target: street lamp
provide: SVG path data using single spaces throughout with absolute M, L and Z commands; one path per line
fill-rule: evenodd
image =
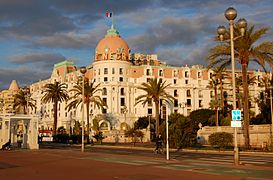
M 82 140 L 81 151 L 84 152 L 84 106 L 85 94 L 84 90 L 85 86 L 84 87 L 85 83 L 85 74 L 87 70 L 86 67 L 82 67 L 81 66 L 80 71 L 82 75 Z
M 229 7 L 225 12 L 225 16 L 228 21 L 229 21 L 230 35 L 231 56 L 232 74 L 232 82 L 233 102 L 233 109 L 236 109 L 236 98 L 235 79 L 235 69 L 234 50 L 234 39 L 235 41 L 234 34 L 234 21 L 237 16 L 237 11 L 233 7 Z M 234 133 L 234 161 L 235 165 L 239 165 L 239 155 L 237 137 L 237 129 L 235 126 Z M 244 35 L 245 31 L 245 29 L 247 26 L 247 21 L 244 19 L 239 19 L 237 25 L 240 29 L 241 32 L 241 36 L 240 37 Z M 224 26 L 219 26 L 217 30 L 219 36 L 221 41 L 225 40 L 224 39 L 224 35 L 226 32 L 226 30 Z

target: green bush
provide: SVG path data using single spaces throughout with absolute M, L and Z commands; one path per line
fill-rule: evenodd
M 219 147 L 220 148 L 225 148 L 232 145 L 233 141 L 233 135 L 229 133 L 223 132 L 217 132 L 215 133 L 214 133 L 209 136 L 209 140 L 208 140 L 210 144 L 210 145 Z
M 102 142 L 105 137 L 104 137 L 102 132 L 99 132 L 93 136 L 99 144 L 102 144 Z
M 59 143 L 68 143 L 69 139 L 69 135 L 67 134 L 58 134 L 53 136 L 54 142 Z

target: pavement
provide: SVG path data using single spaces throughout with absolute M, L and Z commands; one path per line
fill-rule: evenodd
M 135 154 L 120 155 L 111 153 L 111 149 L 115 148 L 115 150 L 122 149 L 128 150 L 132 149 L 147 150 L 147 147 L 122 146 L 96 145 L 92 147 L 97 148 L 108 148 L 110 153 L 105 153 L 93 152 L 88 144 L 85 153 L 80 152 L 80 145 L 72 146 L 76 149 L 65 149 L 60 145 L 59 149 L 54 149 L 26 150 L 0 151 L 0 180 L 15 179 L 20 178 L 20 180 L 29 179 L 68 179 L 92 177 L 92 179 L 123 179 L 127 180 L 142 179 L 207 179 L 212 180 L 221 178 L 221 180 L 228 179 L 273 179 L 273 167 L 257 166 L 236 166 L 226 163 L 220 159 L 218 162 L 212 161 L 201 161 L 197 159 L 184 159 L 180 160 L 173 158 L 169 161 L 165 160 L 165 155 L 139 156 Z M 222 152 L 225 153 L 233 153 L 231 152 Z

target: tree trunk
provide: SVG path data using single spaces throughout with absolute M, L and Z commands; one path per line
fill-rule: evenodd
M 237 88 L 237 92 L 238 98 L 237 97 L 238 105 L 238 109 L 240 110 L 241 109 L 241 105 L 240 94 L 240 87 L 238 84 Z M 236 107 L 235 108 L 236 110 Z
M 248 84 L 247 77 L 247 64 L 242 64 L 242 81 L 243 85 L 244 97 L 243 102 L 244 100 L 244 120 L 243 118 L 244 124 L 244 132 L 245 144 L 246 148 L 250 148 L 249 130 L 249 104 L 248 100 L 249 94 Z
M 223 81 L 224 80 L 220 79 L 220 87 L 221 99 L 221 103 L 222 113 L 224 110 L 224 99 L 223 86 Z
M 53 105 L 54 120 L 53 129 L 53 135 L 56 135 L 57 125 L 57 117 L 58 105 L 58 101 L 55 101 Z
M 155 102 L 155 107 L 156 115 L 155 120 L 156 118 L 156 130 L 155 128 L 156 132 L 156 138 L 158 136 L 159 132 L 159 111 L 160 107 L 159 106 L 159 102 Z
M 89 123 L 89 107 L 90 103 L 88 101 L 86 104 L 86 109 L 87 113 L 86 111 L 87 121 L 87 143 L 90 144 L 90 138 L 89 137 L 90 133 L 89 128 L 90 130 Z
M 218 101 L 217 88 L 216 83 L 214 89 L 215 99 L 215 104 L 216 102 L 215 111 L 216 125 L 216 126 L 217 128 L 219 123 L 218 120 Z

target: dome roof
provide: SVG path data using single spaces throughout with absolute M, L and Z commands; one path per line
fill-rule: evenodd
M 118 31 L 112 26 L 107 32 L 106 36 L 102 39 L 101 39 L 97 45 L 95 55 L 96 53 L 95 59 L 96 61 L 105 60 L 128 60 L 129 58 L 129 47 L 126 41 L 120 36 Z

